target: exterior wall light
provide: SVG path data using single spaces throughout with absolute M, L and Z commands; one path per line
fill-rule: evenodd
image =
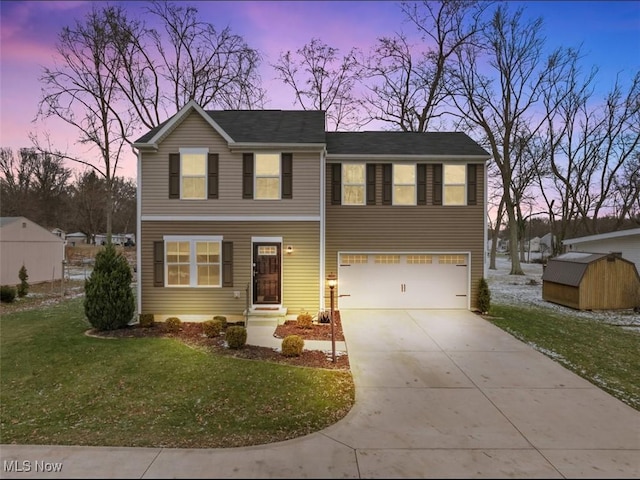
M 287 245 L 286 248 L 286 253 L 289 255 L 293 253 L 294 249 L 292 245 Z

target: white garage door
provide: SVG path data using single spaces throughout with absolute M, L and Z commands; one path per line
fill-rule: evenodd
M 338 274 L 339 288 L 338 309 L 375 308 L 398 309 L 468 309 L 468 254 L 448 253 L 393 254 L 351 253 L 341 253 Z

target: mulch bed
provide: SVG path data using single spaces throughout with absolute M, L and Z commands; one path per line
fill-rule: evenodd
M 239 349 L 231 349 L 226 345 L 224 333 L 217 337 L 209 338 L 204 335 L 201 322 L 182 322 L 180 332 L 170 333 L 163 322 L 158 322 L 152 327 L 145 328 L 135 325 L 121 329 L 100 332 L 95 330 L 87 331 L 88 335 L 103 338 L 143 338 L 156 337 L 177 339 L 195 348 L 202 348 L 212 353 L 252 360 L 259 360 L 296 366 L 319 368 L 348 370 L 350 368 L 348 356 L 345 352 L 336 352 L 336 362 L 332 362 L 331 347 L 326 351 L 304 349 L 301 355 L 297 357 L 286 357 L 280 352 L 268 347 L 257 346 L 248 344 Z M 278 325 L 274 333 L 274 337 L 283 339 L 288 335 L 298 335 L 305 340 L 316 340 L 331 341 L 331 324 L 315 324 L 310 328 L 304 328 L 298 327 L 295 321 L 287 321 L 282 325 Z M 339 312 L 335 312 L 334 319 L 334 329 L 335 341 L 344 341 Z

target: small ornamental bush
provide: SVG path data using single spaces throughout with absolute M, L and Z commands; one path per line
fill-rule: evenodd
M 176 333 L 180 331 L 182 325 L 182 321 L 177 317 L 170 317 L 166 319 L 165 324 L 167 331 L 171 333 Z
M 25 297 L 28 293 L 29 287 L 27 269 L 23 264 L 19 271 L 19 278 L 21 282 L 17 287 L 17 294 L 20 298 Z
M 297 316 L 297 324 L 298 326 L 303 328 L 308 329 L 312 328 L 313 323 L 313 319 L 311 315 L 309 313 L 305 312 L 306 313 L 302 313 Z
M 288 335 L 283 339 L 282 344 L 282 354 L 286 357 L 296 357 L 301 355 L 303 350 L 304 344 L 303 338 L 298 335 Z
M 247 331 L 245 327 L 241 326 L 234 325 L 227 328 L 225 335 L 226 341 L 230 349 L 238 349 L 242 348 L 246 345 L 247 335 Z
M 94 269 L 90 276 L 85 282 L 84 312 L 88 320 L 93 327 L 100 331 L 120 329 L 126 327 L 133 318 L 135 311 L 135 301 L 133 291 L 131 287 L 132 279 L 132 271 L 126 258 L 122 253 L 118 252 L 112 243 L 108 243 L 96 256 Z
M 226 330 L 227 326 L 227 316 L 217 315 L 213 317 L 213 320 L 218 320 L 221 322 L 221 326 L 222 330 Z
M 155 323 L 154 316 L 155 315 L 148 313 L 144 313 L 146 314 L 140 314 L 139 317 L 139 325 L 144 328 L 148 328 L 153 327 Z
M 16 294 L 16 290 L 13 286 L 5 285 L 0 287 L 0 301 L 4 303 L 11 303 L 15 300 Z
M 221 320 L 217 319 L 209 320 L 203 322 L 203 331 L 206 336 L 210 338 L 219 336 L 222 330 L 222 324 Z
M 488 284 L 485 278 L 481 278 L 479 282 L 478 299 L 478 308 L 482 314 L 486 314 L 489 312 L 491 301 L 491 296 Z

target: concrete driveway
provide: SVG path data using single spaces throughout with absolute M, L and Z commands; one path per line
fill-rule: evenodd
M 352 311 L 340 311 L 356 389 L 356 403 L 347 416 L 336 424 L 320 432 L 290 441 L 260 446 L 225 449 L 191 449 L 30 446 L 2 446 L 3 478 L 482 478 L 640 478 L 640 413 L 469 311 Z M 62 463 L 62 471 L 45 473 L 7 471 L 6 461 Z

